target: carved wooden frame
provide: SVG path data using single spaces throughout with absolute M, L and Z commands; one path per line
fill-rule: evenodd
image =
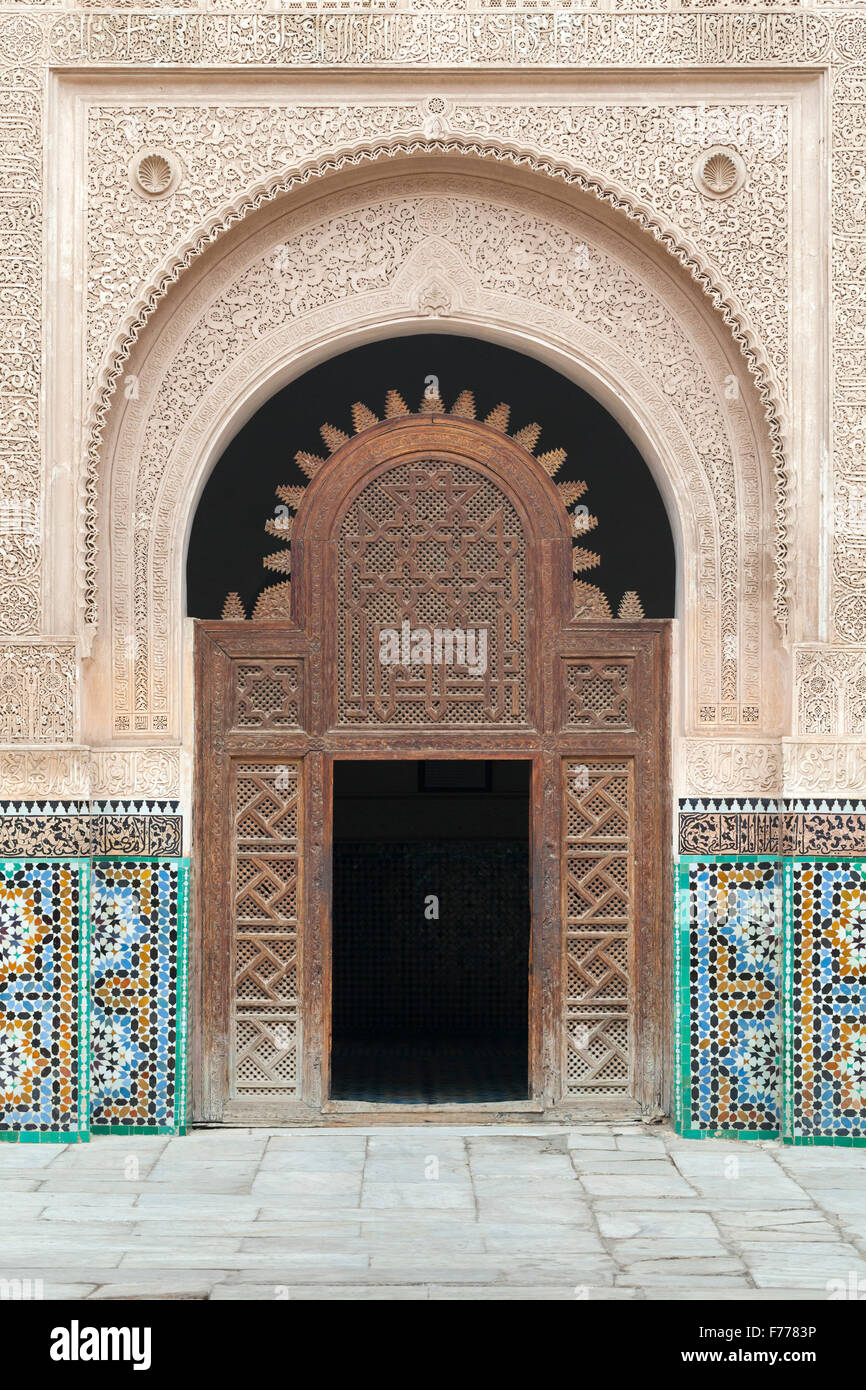
M 563 1102 L 562 768 L 565 758 L 633 759 L 634 777 L 632 932 L 633 967 L 630 973 L 631 1052 L 634 1099 L 646 1109 L 668 1109 L 672 1079 L 672 860 L 670 760 L 670 622 L 576 622 L 571 616 L 571 527 L 554 483 L 518 444 L 490 425 L 433 414 L 384 421 L 345 443 L 312 478 L 292 530 L 292 621 L 280 623 L 198 621 L 196 627 L 195 907 L 192 940 L 192 1055 L 194 1119 L 235 1123 L 321 1122 L 323 1114 L 344 1122 L 353 1115 L 393 1120 L 464 1115 L 590 1113 L 592 1100 Z M 455 757 L 531 760 L 532 914 L 529 1017 L 530 1099 L 509 1104 L 395 1107 L 329 1100 L 331 787 L 333 761 L 340 758 L 424 758 Z M 341 727 L 336 724 L 336 624 L 327 619 L 335 594 L 336 538 L 341 517 L 362 484 L 396 463 L 432 455 L 471 466 L 496 482 L 519 513 L 526 534 L 528 681 L 526 724 L 495 727 Z M 229 1086 L 232 962 L 232 863 L 231 768 L 237 759 L 302 763 L 301 980 L 302 1019 L 301 1100 L 231 1100 Z M 278 657 L 302 661 L 304 729 L 233 728 L 233 663 Z M 570 658 L 629 659 L 633 664 L 633 697 L 629 727 L 567 728 L 563 661 Z M 622 1105 L 607 1099 L 600 1107 L 609 1113 Z

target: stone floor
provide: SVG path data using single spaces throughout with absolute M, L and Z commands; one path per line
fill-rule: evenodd
M 866 1296 L 866 1149 L 786 1148 L 774 1142 L 683 1141 L 665 1127 L 625 1124 L 581 1126 L 414 1127 L 328 1130 L 198 1130 L 181 1139 L 103 1137 L 81 1146 L 0 1145 L 0 1207 L 3 1223 L 1 1279 L 43 1282 L 24 1286 L 47 1298 L 177 1297 L 227 1299 L 324 1298 L 363 1299 L 632 1299 L 829 1298 Z

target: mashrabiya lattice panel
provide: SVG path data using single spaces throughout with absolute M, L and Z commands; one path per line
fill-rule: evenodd
M 589 658 L 563 660 L 565 683 L 565 724 L 567 728 L 604 729 L 608 728 L 629 729 L 633 727 L 632 703 L 634 699 L 633 674 L 633 661 L 629 659 L 619 660 Z
M 786 917 L 785 1005 L 785 1137 L 798 1141 L 866 1142 L 866 860 L 795 861 L 786 866 L 788 909 Z
M 85 859 L 62 861 L 5 861 L 0 864 L 0 1138 L 9 1140 L 52 1141 L 87 1139 L 88 989 L 87 883 Z
M 233 1093 L 239 1097 L 262 1096 L 289 1097 L 299 1095 L 299 988 L 298 969 L 301 826 L 300 821 L 300 767 L 299 763 L 246 762 L 235 765 L 235 977 L 233 995 L 233 1026 L 234 1042 Z
M 255 729 L 287 729 L 300 727 L 302 722 L 303 663 L 299 660 L 287 659 L 270 661 L 263 659 L 235 663 L 235 705 L 233 722 L 237 727 Z
M 686 1130 L 728 1130 L 740 1133 L 778 1133 L 781 1078 L 779 1005 L 781 910 L 781 874 L 776 862 L 719 862 L 687 862 L 688 964 L 688 1010 L 684 1049 L 684 1126 Z
M 91 973 L 92 1041 L 90 1115 L 92 1132 L 183 1132 L 185 1117 L 186 949 L 186 863 L 175 860 L 93 860 L 91 868 Z
M 526 609 L 525 542 L 520 518 L 506 496 L 482 474 L 466 466 L 435 460 L 398 466 L 367 485 L 346 513 L 341 529 L 338 564 L 338 676 L 340 724 L 387 723 L 402 725 L 520 724 L 526 722 Z M 382 660 L 388 649 L 382 633 L 395 633 L 400 644 L 397 659 Z
M 629 1092 L 628 996 L 631 919 L 630 851 L 632 763 L 628 760 L 564 763 L 564 912 L 565 940 L 564 1029 L 566 1050 L 564 1084 L 564 1097 L 617 1095 Z

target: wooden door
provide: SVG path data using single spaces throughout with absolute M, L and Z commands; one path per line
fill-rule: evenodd
M 530 1099 L 484 1110 L 533 1115 L 665 1106 L 670 1082 L 671 917 L 668 755 L 668 623 L 585 621 L 572 616 L 573 531 L 562 495 L 526 447 L 494 425 L 431 411 L 423 416 L 398 415 L 336 440 L 329 460 L 307 462 L 311 478 L 291 526 L 291 573 L 253 620 L 196 623 L 197 765 L 195 831 L 197 872 L 194 917 L 195 1117 L 241 1123 L 344 1121 L 371 1108 L 329 1101 L 331 788 L 334 758 L 522 758 L 531 761 L 532 916 L 529 1013 Z M 382 635 L 407 622 L 412 632 L 482 630 L 489 659 L 483 673 L 445 662 L 381 665 Z

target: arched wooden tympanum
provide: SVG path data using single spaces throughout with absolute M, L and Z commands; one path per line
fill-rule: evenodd
M 487 1108 L 533 1114 L 615 1109 L 633 1099 L 648 1107 L 667 1106 L 669 1081 L 670 957 L 667 623 L 575 619 L 575 586 L 581 612 L 593 611 L 592 587 L 572 577 L 595 560 L 578 545 L 566 503 L 580 488 L 552 481 L 561 455 L 532 456 L 537 426 L 508 437 L 501 410 L 482 422 L 432 403 L 419 415 L 390 399 L 390 418 L 380 421 L 356 406 L 354 437 L 325 426 L 328 460 L 298 455 L 310 485 L 278 489 L 285 505 L 267 530 L 290 545 L 265 563 L 288 575 L 260 598 L 253 621 L 197 622 L 197 982 L 196 1117 L 242 1123 L 311 1121 L 346 1110 L 389 1114 L 388 1108 L 329 1101 L 331 787 L 335 758 L 518 758 L 531 760 L 532 915 L 529 1028 L 530 1100 Z M 439 634 L 470 632 L 486 647 L 484 664 L 430 659 L 423 645 Z

